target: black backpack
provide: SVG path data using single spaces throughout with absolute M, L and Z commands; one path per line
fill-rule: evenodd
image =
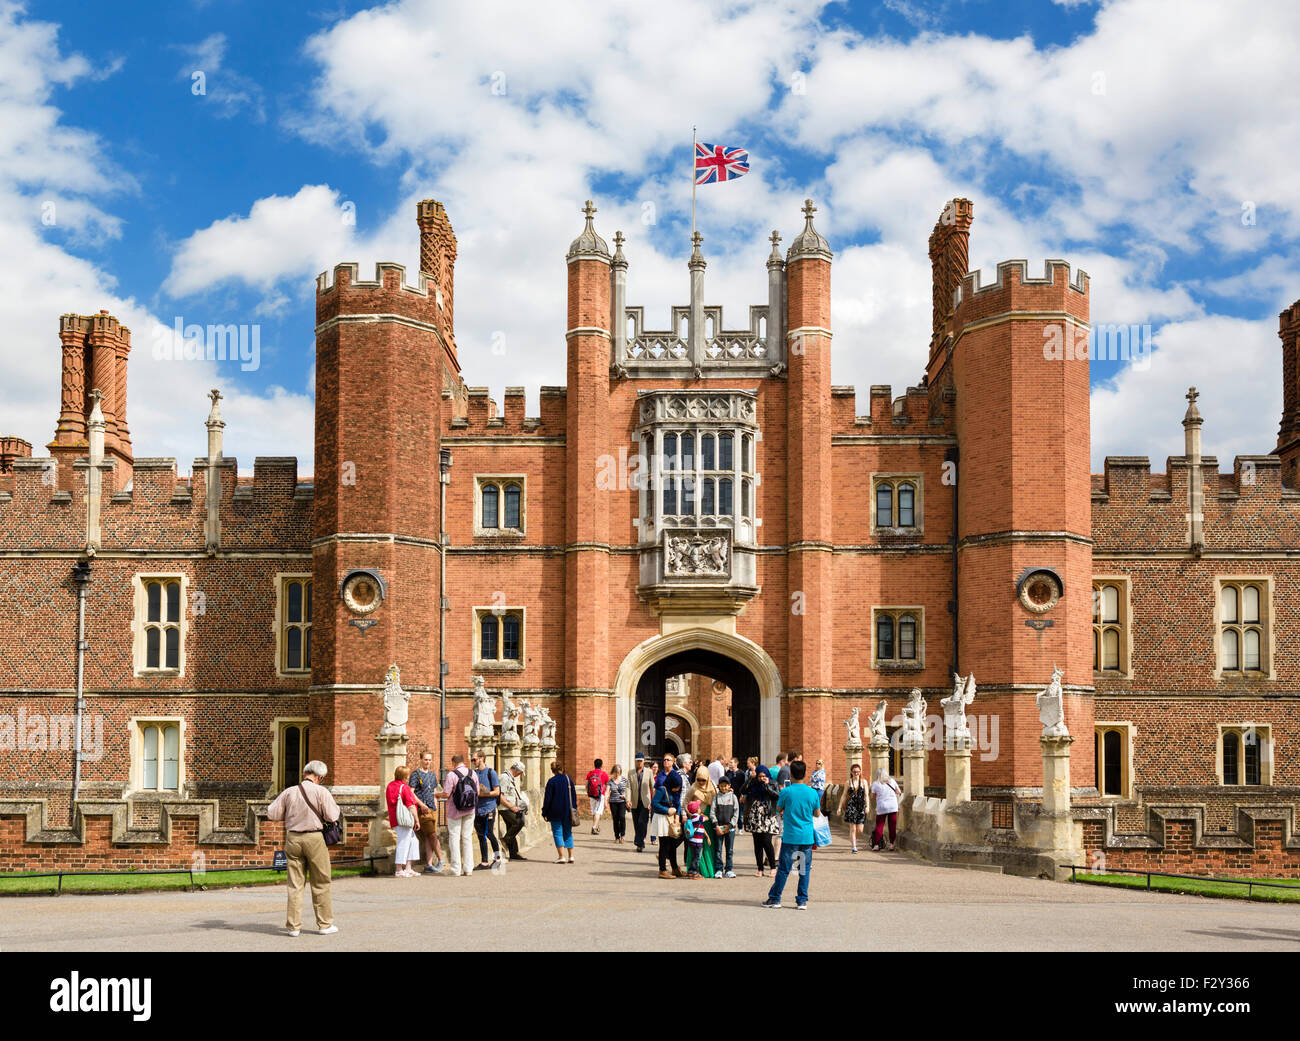
M 460 776 L 452 792 L 451 800 L 455 808 L 463 812 L 475 809 L 477 805 L 479 784 L 478 778 L 475 772 L 471 770 Z

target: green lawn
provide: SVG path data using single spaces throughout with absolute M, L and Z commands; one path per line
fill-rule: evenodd
M 1288 885 L 1291 889 L 1281 889 L 1266 887 L 1248 889 L 1245 885 L 1231 884 L 1215 879 L 1170 878 L 1152 875 L 1150 889 L 1155 890 L 1215 897 L 1262 900 L 1272 902 L 1300 902 L 1300 879 L 1249 878 L 1240 881 L 1273 882 Z M 1091 873 L 1079 872 L 1074 878 L 1074 882 L 1142 889 L 1148 888 L 1146 875 Z
M 115 875 L 63 875 L 62 891 L 66 893 L 116 893 L 149 890 L 165 890 L 186 889 L 192 884 L 190 874 L 165 874 L 140 872 Z M 194 885 L 209 889 L 254 885 L 285 884 L 285 872 L 266 869 L 251 869 L 238 871 L 214 872 L 194 876 Z M 23 877 L 19 875 L 0 875 L 0 895 L 27 893 L 55 893 L 59 883 L 58 877 Z M 358 866 L 336 868 L 332 872 L 333 878 L 365 874 L 366 868 Z

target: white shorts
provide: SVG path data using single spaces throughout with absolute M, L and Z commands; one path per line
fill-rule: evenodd
M 589 797 L 590 801 L 590 809 L 593 817 L 601 815 L 603 813 L 605 805 L 605 796 L 603 795 L 597 798 L 593 798 Z

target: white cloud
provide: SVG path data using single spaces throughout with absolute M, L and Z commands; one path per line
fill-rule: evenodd
M 190 81 L 192 94 L 206 103 L 218 118 L 229 119 L 246 110 L 253 122 L 265 122 L 265 96 L 261 87 L 252 79 L 228 67 L 225 61 L 228 42 L 225 34 L 215 33 L 194 45 L 177 45 L 176 49 L 186 53 L 190 60 L 176 73 L 179 79 Z
M 310 288 L 310 276 L 344 256 L 351 247 L 354 227 L 338 193 L 326 185 L 305 185 L 293 197 L 271 196 L 256 200 L 247 216 L 231 215 L 197 231 L 179 244 L 163 289 L 171 295 L 185 297 L 228 284 L 243 285 L 264 292 L 273 307 L 284 300 L 284 289 L 275 285 L 284 279 L 296 283 L 300 293 Z
M 206 452 L 207 389 L 217 385 L 226 393 L 227 447 L 251 471 L 253 456 L 297 454 L 309 473 L 312 454 L 312 410 L 309 396 L 272 388 L 263 397 L 241 388 L 229 363 L 155 361 L 151 352 L 159 318 L 135 299 L 118 292 L 112 275 L 61 247 L 60 240 L 69 232 L 74 240 L 116 234 L 120 220 L 99 210 L 85 195 L 108 195 L 121 186 L 134 187 L 130 177 L 119 172 L 96 135 L 61 123 L 59 111 L 48 101 L 54 88 L 95 74 L 86 59 L 60 53 L 54 26 L 23 20 L 19 8 L 0 5 L 0 242 L 0 326 L 5 329 L 3 352 L 5 379 L 0 382 L 0 431 L 28 439 L 39 456 L 53 436 L 61 400 L 58 315 L 108 309 L 132 330 L 127 417 L 137 455 L 175 455 L 181 473 L 188 476 L 191 459 Z M 55 201 L 54 225 L 42 224 L 42 201 Z

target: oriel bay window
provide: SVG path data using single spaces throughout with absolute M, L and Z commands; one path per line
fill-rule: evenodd
M 741 517 L 753 521 L 753 438 L 749 434 L 742 437 L 738 467 L 735 432 L 666 430 L 659 435 L 660 453 L 654 453 L 655 437 L 643 438 L 642 445 L 650 464 L 650 471 L 644 479 L 648 493 L 643 500 L 643 511 L 655 502 L 654 488 L 657 480 L 660 489 L 658 502 L 662 518 L 700 523 L 704 525 L 722 523 L 721 518 L 735 518 L 739 484 Z

